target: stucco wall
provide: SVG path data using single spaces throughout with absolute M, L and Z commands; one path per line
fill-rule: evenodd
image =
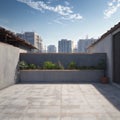
M 107 67 L 107 75 L 112 83 L 113 79 L 112 81 L 113 77 L 113 45 L 112 41 L 113 35 L 120 31 L 120 29 L 118 29 L 115 31 L 111 34 L 110 34 L 102 40 L 90 48 L 88 49 L 89 53 L 106 53 Z
M 16 68 L 19 58 L 19 48 L 14 47 L 11 45 L 5 44 L 0 42 L 0 89 L 7 87 L 14 84 L 15 82 L 16 84 L 16 74 L 15 76 L 16 72 Z
M 94 66 L 98 65 L 99 61 L 102 59 L 106 59 L 106 54 L 102 53 L 101 55 L 101 53 L 91 54 L 71 54 L 61 53 L 63 54 L 59 53 L 61 54 L 57 53 L 45 53 L 47 54 L 42 53 L 38 53 L 32 54 L 34 53 L 30 53 L 24 54 L 26 53 L 21 53 L 20 56 L 20 61 L 24 61 L 30 64 L 32 63 L 37 65 L 42 66 L 45 61 L 50 61 L 54 63 L 58 63 L 59 62 L 66 68 L 67 68 L 69 63 L 73 61 L 78 65 L 76 66 Z
M 109 78 L 111 82 L 112 80 L 112 72 L 113 68 L 112 61 L 113 63 L 112 57 L 113 59 L 112 54 L 112 35 L 108 35 L 105 39 L 99 42 L 90 49 L 89 52 L 94 53 L 107 53 L 106 56 L 107 69 L 106 73 L 107 71 L 107 75 Z

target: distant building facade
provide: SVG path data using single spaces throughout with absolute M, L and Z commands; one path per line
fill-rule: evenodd
M 76 47 L 74 48 L 73 49 L 73 53 L 78 53 L 78 48 Z
M 80 39 L 78 42 L 78 52 L 81 53 L 86 53 L 87 52 L 87 48 L 93 43 L 97 40 L 93 39 Z
M 72 46 L 73 42 L 71 40 L 63 39 L 59 41 L 58 44 L 58 52 L 61 53 L 72 53 L 72 49 L 73 45 Z
M 17 33 L 16 35 L 21 38 L 29 42 L 37 48 L 39 52 L 42 52 L 42 48 L 43 48 L 42 44 L 42 40 L 40 36 L 34 32 L 24 32 L 26 33 L 21 34 L 23 33 Z
M 49 45 L 47 48 L 47 52 L 50 53 L 56 53 L 56 46 L 54 45 Z

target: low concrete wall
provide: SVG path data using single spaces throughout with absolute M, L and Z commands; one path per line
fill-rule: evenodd
M 78 82 L 80 83 L 85 82 L 83 83 L 92 82 L 99 82 L 101 77 L 103 76 L 104 72 L 103 70 L 21 70 L 20 73 L 20 81 L 23 83 L 29 83 L 42 82 L 47 83 L 45 82 L 50 83 L 68 83 L 72 82 L 73 83 Z
M 14 84 L 15 82 L 16 84 L 16 67 L 18 63 L 19 59 L 19 48 L 14 47 L 11 45 L 5 44 L 0 42 L 0 89 L 7 87 Z
M 106 59 L 106 54 L 102 53 L 88 54 L 72 53 L 74 54 L 70 53 L 69 54 L 63 53 L 36 53 L 32 54 L 34 53 L 30 53 L 24 54 L 26 53 L 21 53 L 20 56 L 20 60 L 23 61 L 21 60 L 25 61 L 30 64 L 32 63 L 37 65 L 42 66 L 45 61 L 50 61 L 54 63 L 62 62 L 60 63 L 66 68 L 67 68 L 69 63 L 73 61 L 78 65 L 76 66 L 94 66 L 98 65 L 99 61 L 102 59 L 106 60 L 104 59 Z

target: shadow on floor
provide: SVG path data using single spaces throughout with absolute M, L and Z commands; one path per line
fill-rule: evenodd
M 106 99 L 115 107 L 120 111 L 120 89 L 115 86 L 114 86 L 110 84 L 93 84 L 93 85 Z

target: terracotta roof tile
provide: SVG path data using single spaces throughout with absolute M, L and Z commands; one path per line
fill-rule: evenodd
M 37 49 L 37 48 L 28 42 L 18 37 L 12 32 L 8 30 L 4 29 L 6 28 L 0 27 L 0 41 L 3 42 L 8 43 L 13 45 L 16 44 L 27 47 L 33 49 Z

